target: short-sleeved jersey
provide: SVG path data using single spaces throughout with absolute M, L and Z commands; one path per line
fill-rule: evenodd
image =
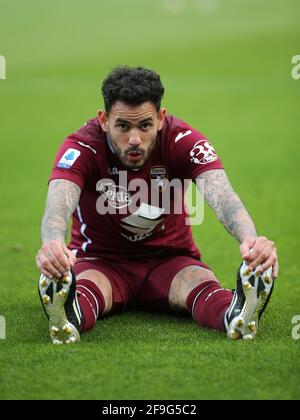
M 193 240 L 191 227 L 187 222 L 187 213 L 184 200 L 185 188 L 184 180 L 195 180 L 201 173 L 216 169 L 223 169 L 222 164 L 210 142 L 200 133 L 187 124 L 172 116 L 167 116 L 162 130 L 158 134 L 155 145 L 150 156 L 143 166 L 139 170 L 127 169 L 115 153 L 109 137 L 102 130 L 97 118 L 89 121 L 76 132 L 67 137 L 58 152 L 50 180 L 59 179 L 70 180 L 81 188 L 80 200 L 73 216 L 70 247 L 78 257 L 113 257 L 136 258 L 154 254 L 187 255 L 200 259 L 200 253 Z M 170 185 L 177 185 L 173 189 Z

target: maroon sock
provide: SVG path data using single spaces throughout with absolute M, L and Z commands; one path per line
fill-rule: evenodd
M 191 291 L 187 299 L 187 306 L 196 322 L 202 327 L 208 328 L 221 331 L 226 331 L 224 323 L 224 316 L 232 301 L 233 296 L 232 292 L 226 289 L 223 289 L 217 281 L 208 280 L 203 282 Z
M 101 291 L 96 284 L 88 280 L 83 279 L 78 281 L 77 282 L 76 289 L 78 302 L 80 306 L 83 316 L 83 323 L 81 326 L 81 332 L 86 332 L 92 329 L 95 325 L 99 316 L 102 314 L 105 308 L 105 300 Z

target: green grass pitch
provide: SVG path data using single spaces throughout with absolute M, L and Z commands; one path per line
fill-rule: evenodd
M 226 0 L 212 1 L 216 8 L 202 10 L 200 0 L 184 0 L 182 12 L 170 11 L 163 0 L 55 1 L 30 0 L 17 3 L 0 0 L 0 54 L 6 58 L 6 80 L 0 80 L 1 205 L 0 214 L 0 315 L 6 318 L 7 338 L 0 341 L 0 399 L 298 399 L 300 395 L 300 342 L 292 339 L 292 317 L 300 314 L 299 251 L 300 247 L 299 198 L 300 81 L 291 79 L 292 57 L 300 53 L 299 0 Z M 142 313 L 128 313 L 101 320 L 94 331 L 83 337 L 79 346 L 56 348 L 49 342 L 46 319 L 41 309 L 37 294 L 38 273 L 33 259 L 39 247 L 39 227 L 44 205 L 48 177 L 56 150 L 64 137 L 92 117 L 101 106 L 100 85 L 104 76 L 116 64 L 143 65 L 156 69 L 161 75 L 167 91 L 164 103 L 168 110 L 205 133 L 213 142 L 224 163 L 230 179 L 256 222 L 259 233 L 270 237 L 277 243 L 281 268 L 274 295 L 255 342 L 228 342 L 224 334 L 201 330 L 190 318 Z M 203 254 L 203 260 L 212 267 L 226 287 L 233 289 L 240 258 L 237 244 L 223 229 L 210 210 L 206 208 L 205 223 L 194 229 L 195 238 Z

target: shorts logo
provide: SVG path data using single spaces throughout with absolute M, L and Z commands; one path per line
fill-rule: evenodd
M 114 182 L 105 182 L 99 181 L 96 186 L 96 189 L 110 206 L 116 209 L 121 209 L 127 207 L 132 203 L 132 199 L 129 191 L 124 187 L 114 184 Z
M 150 168 L 150 178 L 154 185 L 158 190 L 164 190 L 166 187 L 168 183 L 167 173 L 167 169 L 165 167 L 159 166 L 155 166 Z
M 203 165 L 210 163 L 217 160 L 218 158 L 215 150 L 211 144 L 205 139 L 198 141 L 194 146 L 190 153 L 191 161 L 192 162 L 196 164 Z
M 82 153 L 78 150 L 74 149 L 68 149 L 60 160 L 58 164 L 57 163 L 57 168 L 68 169 L 72 167 L 75 162 L 79 157 L 81 154 Z

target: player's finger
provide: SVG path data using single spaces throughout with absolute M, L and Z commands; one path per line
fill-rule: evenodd
M 46 270 L 42 268 L 40 270 L 42 274 L 51 279 L 53 279 L 53 275 L 49 272 Z
M 61 245 L 52 245 L 51 243 L 51 251 L 54 256 L 56 259 L 56 263 L 55 265 L 57 269 L 65 275 L 67 275 L 70 270 L 70 264 L 68 259 L 65 253 L 64 247 Z
M 39 270 L 39 271 L 47 277 L 51 279 L 53 278 L 53 275 L 48 271 L 43 268 L 41 262 L 39 260 L 38 255 L 36 258 L 36 263 Z
M 61 278 L 63 274 L 58 270 L 56 268 L 50 261 L 43 253 L 40 253 L 39 258 L 39 260 L 41 264 L 41 268 L 47 271 L 52 274 L 52 276 L 59 279 Z
M 255 270 L 257 266 L 266 262 L 272 253 L 273 252 L 273 248 L 271 248 L 268 244 L 266 247 L 262 249 L 262 250 L 258 256 L 254 261 L 249 264 L 248 269 L 251 271 Z
M 61 250 L 57 250 L 57 248 L 53 249 L 49 247 L 48 246 L 47 250 L 43 250 L 43 253 L 51 264 L 60 274 L 60 276 L 63 276 L 68 270 L 61 264 L 59 259 L 57 259 L 61 257 Z M 65 256 L 64 257 L 66 260 Z
M 255 261 L 259 256 L 265 247 L 268 242 L 267 238 L 263 237 L 258 237 L 253 247 L 250 252 L 248 260 L 250 261 L 250 263 Z
M 41 264 L 39 260 L 39 254 L 37 254 L 35 258 L 36 264 L 39 270 L 41 268 Z
M 35 259 L 37 267 L 42 274 L 47 277 L 51 279 L 53 278 L 52 274 L 48 271 L 44 269 L 43 268 L 38 256 L 37 255 Z
M 275 264 L 276 260 L 277 260 L 276 255 L 274 252 L 262 265 L 261 267 L 261 271 L 262 273 L 266 271 Z
M 254 240 L 250 240 L 246 242 L 243 242 L 240 247 L 240 251 L 243 259 L 246 260 L 250 258 L 251 251 L 252 249 L 255 245 L 255 238 L 252 239 Z
M 245 260 L 245 259 L 249 258 L 250 250 L 249 244 L 247 243 L 243 243 L 240 247 L 240 251 L 243 259 Z
M 71 266 L 73 267 L 77 260 L 77 259 L 72 251 L 65 247 L 65 254 L 66 254 L 68 259 Z
M 276 261 L 274 265 L 273 266 L 273 272 L 272 274 L 274 279 L 277 279 L 279 274 L 279 266 L 278 259 L 276 259 Z

